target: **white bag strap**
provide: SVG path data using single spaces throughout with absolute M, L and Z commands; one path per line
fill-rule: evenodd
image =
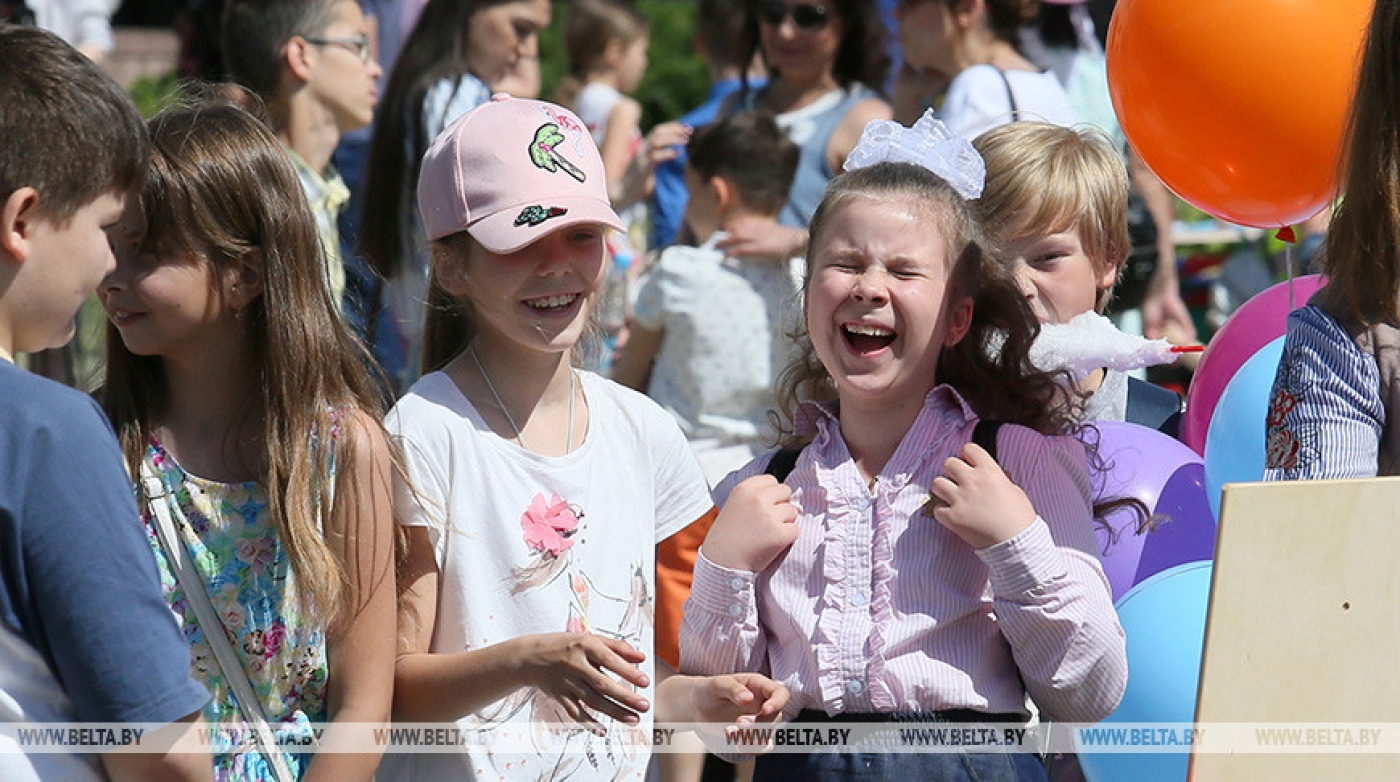
M 156 532 L 169 564 L 194 611 L 196 620 L 226 681 L 234 692 L 235 699 L 246 723 L 253 729 L 259 750 L 267 759 L 278 782 L 296 782 L 296 778 L 285 755 L 277 743 L 264 710 L 213 606 L 202 578 L 195 570 L 187 549 L 178 535 L 169 508 L 170 491 L 144 458 L 139 469 L 143 495 L 155 521 Z

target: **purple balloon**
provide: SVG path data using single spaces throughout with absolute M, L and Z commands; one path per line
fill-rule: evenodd
M 1135 577 L 1135 584 L 1177 565 L 1198 561 L 1209 561 L 1213 559 L 1216 536 L 1216 525 L 1206 493 L 1203 463 L 1196 462 L 1183 465 L 1173 474 L 1161 492 L 1154 514 L 1164 518 L 1157 527 L 1146 536 Z
M 1195 464 L 1203 471 L 1201 456 L 1182 443 L 1154 429 L 1131 423 L 1112 421 L 1099 421 L 1092 424 L 1098 431 L 1097 457 L 1106 471 L 1095 478 L 1094 492 L 1096 500 L 1135 496 L 1150 510 L 1157 508 L 1161 498 L 1172 477 L 1185 465 Z M 1136 534 L 1136 519 L 1129 509 L 1120 509 L 1108 515 L 1106 521 L 1114 531 L 1112 536 L 1100 527 L 1097 532 L 1101 561 L 1111 586 L 1113 598 L 1116 602 L 1139 581 L 1138 573 L 1145 546 L 1152 536 Z

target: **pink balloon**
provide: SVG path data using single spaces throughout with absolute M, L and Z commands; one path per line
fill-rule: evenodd
M 1290 282 L 1286 281 L 1275 284 L 1243 303 L 1227 320 L 1211 339 L 1194 374 L 1187 392 L 1187 401 L 1180 432 L 1180 439 L 1199 454 L 1204 454 L 1206 438 L 1213 413 L 1226 386 L 1241 366 L 1263 346 L 1285 334 L 1287 316 L 1291 310 L 1304 306 L 1311 295 L 1321 288 L 1325 282 L 1321 275 L 1307 275 L 1291 280 L 1292 298 L 1290 303 Z

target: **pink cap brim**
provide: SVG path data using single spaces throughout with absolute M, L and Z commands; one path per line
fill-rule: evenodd
M 504 209 L 483 218 L 467 226 L 468 233 L 487 250 L 497 254 L 505 254 L 517 251 L 559 229 L 584 224 L 599 224 L 621 231 L 626 230 L 620 218 L 610 205 L 591 197 L 563 197 L 536 204 L 523 204 L 518 208 Z M 533 225 L 526 223 L 516 224 L 523 211 L 531 208 L 564 209 L 564 213 L 548 217 Z

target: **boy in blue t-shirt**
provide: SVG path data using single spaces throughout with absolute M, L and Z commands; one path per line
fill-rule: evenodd
M 25 753 L 13 740 L 0 736 L 0 779 L 138 779 L 209 779 L 212 767 L 207 753 L 194 747 L 195 720 L 209 695 L 190 675 L 190 653 L 160 592 L 154 561 L 110 425 L 90 397 L 15 367 L 14 354 L 61 346 L 72 338 L 74 314 L 116 264 L 105 232 L 120 218 L 126 201 L 143 183 L 150 155 L 146 129 L 132 101 L 96 65 L 54 35 L 36 28 L 0 24 L 0 167 L 0 722 L 172 723 L 156 736 L 146 733 L 141 742 L 150 752 L 90 754 Z M 184 739 L 181 752 L 166 752 L 170 742 Z

